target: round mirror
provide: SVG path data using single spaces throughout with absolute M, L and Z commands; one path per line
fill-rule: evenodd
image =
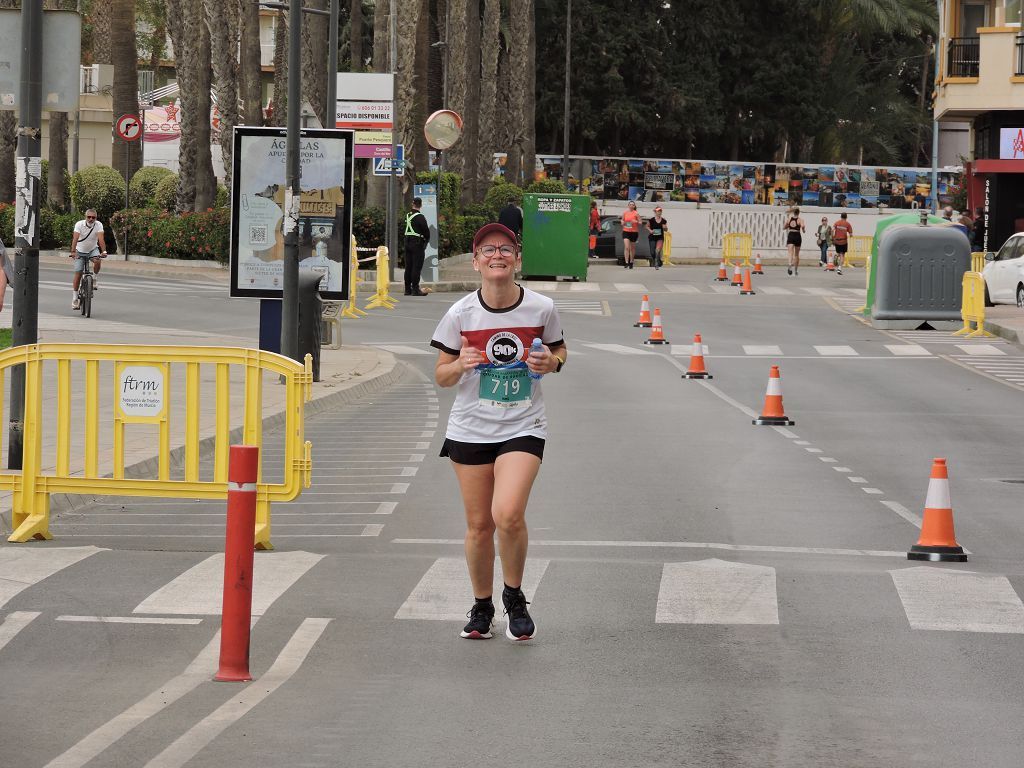
M 424 132 L 428 144 L 433 148 L 439 150 L 446 150 L 455 144 L 461 136 L 463 125 L 462 117 L 451 110 L 439 110 L 430 115 L 425 121 Z

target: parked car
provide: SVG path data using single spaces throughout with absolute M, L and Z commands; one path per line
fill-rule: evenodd
M 1011 236 L 996 254 L 986 254 L 986 263 L 982 273 L 985 285 L 985 299 L 987 307 L 997 303 L 1014 304 L 1024 309 L 1024 233 L 1018 233 Z
M 624 248 L 620 216 L 602 216 L 600 233 L 595 246 L 595 253 L 600 258 L 615 258 L 618 264 L 624 264 Z M 642 228 L 636 244 L 635 259 L 650 259 L 650 251 L 648 238 L 646 232 Z

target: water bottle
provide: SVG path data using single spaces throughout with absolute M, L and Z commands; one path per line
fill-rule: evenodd
M 530 353 L 537 352 L 541 352 L 543 349 L 543 344 L 541 338 L 534 338 L 530 348 Z M 533 373 L 532 370 L 529 374 L 529 378 L 536 380 L 541 378 L 543 374 Z

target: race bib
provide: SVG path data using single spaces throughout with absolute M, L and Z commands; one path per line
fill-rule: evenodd
M 488 407 L 511 408 L 527 407 L 532 403 L 531 394 L 531 385 L 532 381 L 529 376 L 529 369 L 524 365 L 520 367 L 508 368 L 489 368 L 481 370 L 479 376 L 479 398 L 480 404 Z

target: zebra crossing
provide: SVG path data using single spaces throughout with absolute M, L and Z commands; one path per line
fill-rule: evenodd
M 685 295 L 738 295 L 738 287 L 730 284 L 717 284 L 689 283 L 678 281 L 668 281 L 653 287 L 645 283 L 618 281 L 609 283 L 597 282 L 578 282 L 530 281 L 525 284 L 535 291 L 546 293 L 583 293 L 606 292 L 634 295 L 667 292 Z M 795 286 L 788 288 L 777 286 L 765 286 L 757 284 L 754 291 L 774 296 L 845 297 L 855 297 L 861 299 L 861 305 L 866 292 L 864 288 L 844 287 L 827 288 L 811 286 Z
M 0 547 L 0 582 L 18 580 L 18 593 L 0 596 L 0 651 L 35 621 L 196 625 L 205 617 L 220 615 L 223 589 L 223 554 L 195 554 L 198 562 L 180 564 L 156 587 L 147 573 L 132 577 L 131 568 L 146 568 L 145 564 L 120 552 L 91 547 L 51 548 L 28 551 L 18 547 Z M 830 595 L 812 570 L 713 558 L 664 561 L 654 570 L 647 561 L 623 564 L 615 578 L 630 577 L 636 585 L 634 605 L 643 605 L 648 628 L 658 625 L 782 625 L 799 623 L 799 612 L 779 610 L 796 600 L 820 599 L 826 604 L 841 604 L 843 595 Z M 865 557 L 894 560 L 865 574 L 882 604 L 899 605 L 909 630 L 1012 634 L 1024 634 L 1024 604 L 1008 575 L 949 569 L 943 566 L 898 564 L 902 552 L 864 551 Z M 465 617 L 468 583 L 462 556 L 446 556 L 422 561 L 415 584 L 407 572 L 400 577 L 408 581 L 392 604 L 381 605 L 381 620 L 458 622 Z M 345 554 L 326 555 L 298 550 L 263 554 L 254 559 L 253 617 L 264 616 L 278 600 L 302 600 L 302 593 L 318 589 L 316 578 L 332 578 L 331 558 L 345 559 Z M 528 558 L 523 586 L 542 622 L 559 615 L 558 603 L 572 599 L 577 590 L 595 590 L 601 569 L 599 562 L 576 558 Z M 76 569 L 95 558 L 100 561 L 94 568 L 116 568 L 120 576 L 116 599 L 127 615 L 70 615 L 46 610 L 51 597 L 77 578 Z M 17 610 L 1 613 L 17 595 Z M 499 566 L 495 578 L 495 590 L 501 587 Z M 610 609 L 605 618 L 614 622 L 615 611 Z M 552 564 L 558 562 L 557 577 L 552 577 Z
M 190 282 L 173 282 L 161 277 L 150 280 L 126 280 L 119 276 L 114 279 L 104 279 L 101 275 L 100 288 L 101 292 L 129 292 L 150 294 L 156 289 L 162 294 L 199 294 L 211 296 L 215 294 L 226 296 L 229 287 L 225 284 Z M 70 279 L 66 281 L 40 280 L 39 285 L 40 290 L 61 291 L 70 292 Z

